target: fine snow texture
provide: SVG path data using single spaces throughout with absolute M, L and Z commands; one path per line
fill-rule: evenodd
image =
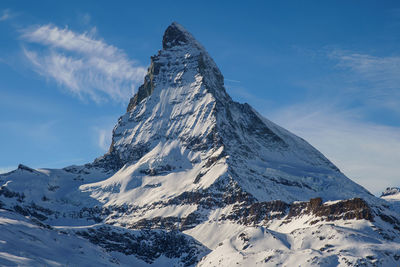
M 363 265 L 394 266 L 400 263 L 400 214 L 396 200 L 399 191 L 389 190 L 379 199 L 349 179 L 323 155 L 304 140 L 264 118 L 248 105 L 234 102 L 226 92 L 222 74 L 202 45 L 178 23 L 171 23 L 163 36 L 163 49 L 153 56 L 144 83 L 130 101 L 126 113 L 120 117 L 113 131 L 112 143 L 108 152 L 91 163 L 81 166 L 70 166 L 63 169 L 34 169 L 21 165 L 14 171 L 0 176 L 0 234 L 0 263 L 4 265 L 75 265 L 96 266 L 116 264 L 120 266 L 166 266 L 230 266 L 234 265 L 291 266 L 348 266 Z

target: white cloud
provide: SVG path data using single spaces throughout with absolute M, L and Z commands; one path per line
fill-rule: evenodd
M 342 110 L 337 107 L 315 103 L 304 103 L 304 104 L 292 106 L 284 108 L 269 116 L 272 119 L 281 125 L 307 140 L 331 160 L 350 178 L 362 185 L 375 194 L 380 194 L 387 186 L 400 186 L 400 128 L 378 125 L 362 121 L 359 113 L 355 110 Z
M 115 101 L 126 102 L 133 93 L 134 88 L 141 83 L 146 72 L 146 68 L 138 65 L 135 61 L 129 59 L 127 55 L 121 50 L 114 46 L 108 44 L 101 40 L 97 40 L 88 33 L 79 34 L 66 28 L 62 29 L 52 25 L 44 25 L 27 29 L 22 33 L 22 38 L 28 42 L 41 45 L 44 49 L 38 50 L 24 48 L 23 52 L 26 57 L 32 64 L 35 70 L 44 77 L 53 79 L 59 84 L 74 94 L 82 98 L 89 96 L 93 101 L 100 102 L 109 98 Z

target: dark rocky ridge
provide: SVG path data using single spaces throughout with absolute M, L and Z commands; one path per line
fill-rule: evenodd
M 257 202 L 250 205 L 235 205 L 231 214 L 227 215 L 224 219 L 234 220 L 246 225 L 252 225 L 265 224 L 274 219 L 284 219 L 283 223 L 288 223 L 298 216 L 310 214 L 316 217 L 313 223 L 320 221 L 351 220 L 363 220 L 374 221 L 374 214 L 372 210 L 364 200 L 357 198 L 341 201 L 331 204 L 323 204 L 322 199 L 320 198 L 316 198 L 306 202 L 298 202 L 290 204 L 277 200 L 278 201 L 264 202 Z
M 173 22 L 166 30 L 163 36 L 162 43 L 163 49 L 167 49 L 176 46 L 178 46 L 186 44 L 189 42 L 190 38 L 180 27 L 176 22 Z
M 139 103 L 144 99 L 151 95 L 153 93 L 154 89 L 154 76 L 158 74 L 159 69 L 159 65 L 158 64 L 154 62 L 154 57 L 151 57 L 151 63 L 147 73 L 144 79 L 144 83 L 138 89 L 137 93 L 130 100 L 127 108 L 127 112 L 129 112 Z
M 108 226 L 102 226 L 82 231 L 77 231 L 77 234 L 87 239 L 94 244 L 98 245 L 109 251 L 114 251 L 122 253 L 126 255 L 134 255 L 138 258 L 150 264 L 162 255 L 168 258 L 178 258 L 183 266 L 192 266 L 199 261 L 200 258 L 210 251 L 192 238 L 176 231 L 170 231 L 168 232 L 160 230 L 156 231 L 143 231 L 131 233 L 127 231 L 119 231 Z

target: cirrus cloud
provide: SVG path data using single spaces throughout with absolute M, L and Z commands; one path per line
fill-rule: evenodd
M 353 85 L 353 90 L 355 89 L 364 97 L 368 100 L 367 103 L 371 103 L 379 106 L 384 107 L 396 112 L 400 112 L 400 56 L 393 55 L 391 56 L 376 56 L 362 53 L 340 50 L 333 50 L 328 56 L 337 62 L 336 66 L 339 68 L 347 71 L 347 82 Z
M 35 48 L 24 46 L 23 53 L 32 65 L 35 71 L 46 78 L 57 82 L 61 86 L 82 99 L 88 97 L 97 102 L 101 102 L 108 99 L 118 102 L 126 102 L 133 93 L 135 87 L 141 83 L 146 72 L 145 67 L 130 59 L 121 49 L 94 38 L 91 33 L 77 33 L 67 28 L 62 29 L 53 25 L 43 25 L 25 29 L 20 37 L 31 45 L 36 45 Z

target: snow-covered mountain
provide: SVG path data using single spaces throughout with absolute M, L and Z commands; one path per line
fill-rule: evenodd
M 392 209 L 397 210 L 398 213 L 400 213 L 400 188 L 398 187 L 389 187 L 382 193 L 381 198 L 385 200 L 390 204 Z
M 400 201 L 400 188 L 396 187 L 389 187 L 382 193 L 381 198 L 384 198 L 386 200 Z
M 112 143 L 108 152 L 93 162 L 82 166 L 72 166 L 61 169 L 34 169 L 21 165 L 14 171 L 0 176 L 0 224 L 4 231 L 0 231 L 0 263 L 30 265 L 81 264 L 87 266 L 110 265 L 137 266 L 141 265 L 210 266 L 254 265 L 273 266 L 350 265 L 393 266 L 400 264 L 400 213 L 383 198 L 376 198 L 362 187 L 349 179 L 323 155 L 304 140 L 264 118 L 249 105 L 234 102 L 225 90 L 223 76 L 214 62 L 201 44 L 179 24 L 173 22 L 165 32 L 161 50 L 153 57 L 143 84 L 129 103 L 126 113 L 120 117 L 113 131 Z M 80 259 L 75 262 L 63 257 L 63 244 L 73 246 L 66 252 Z M 89 260 L 94 255 L 101 255 L 96 262 Z

